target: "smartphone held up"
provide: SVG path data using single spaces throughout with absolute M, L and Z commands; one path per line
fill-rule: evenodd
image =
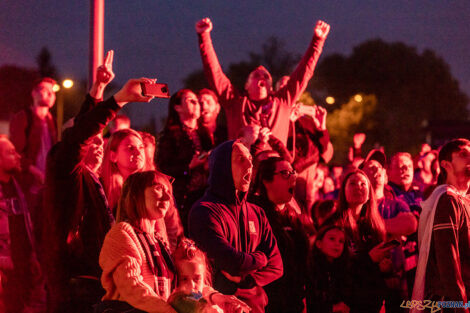
M 141 83 L 142 93 L 143 96 L 151 96 L 159 98 L 170 98 L 170 94 L 169 89 L 167 84 L 161 83 Z

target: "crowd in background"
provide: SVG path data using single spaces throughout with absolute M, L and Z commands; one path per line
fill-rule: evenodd
M 213 25 L 207 17 L 196 24 L 203 67 L 210 89 L 176 91 L 169 100 L 167 121 L 158 136 L 132 129 L 130 120 L 118 111 L 129 102 L 148 102 L 153 98 L 143 94 L 141 84 L 155 84 L 154 78 L 131 79 L 111 98 L 103 101 L 103 91 L 113 79 L 113 51 L 108 52 L 78 113 L 62 132 L 61 141 L 50 111 L 55 102 L 54 80 L 45 77 L 36 82 L 32 91 L 32 105 L 15 114 L 10 123 L 10 136 L 0 135 L 0 312 L 199 312 L 407 312 L 403 300 L 453 300 L 467 302 L 470 292 L 470 205 L 467 193 L 470 182 L 470 142 L 465 139 L 453 139 L 442 148 L 424 144 L 416 156 L 404 151 L 387 156 L 383 148 L 361 151 L 367 135 L 360 133 L 354 135 L 347 164 L 331 164 L 334 143 L 329 138 L 326 109 L 297 102 L 312 76 L 330 27 L 326 22 L 317 21 L 311 43 L 292 74 L 283 78 L 273 86 L 272 77 L 266 68 L 259 66 L 249 74 L 244 90 L 237 90 L 223 72 L 210 37 Z M 461 307 L 454 312 L 469 312 Z

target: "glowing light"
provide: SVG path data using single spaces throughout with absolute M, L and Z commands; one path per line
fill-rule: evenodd
M 68 79 L 64 80 L 62 84 L 64 88 L 68 88 L 67 89 L 72 87 L 74 83 L 72 80 Z
M 54 84 L 53 89 L 54 92 L 58 92 L 60 89 L 60 85 L 56 84 Z
M 334 97 L 328 96 L 325 100 L 327 104 L 331 104 L 330 105 L 335 103 L 335 101 Z
M 363 98 L 360 94 L 356 94 L 354 97 L 354 100 L 357 102 L 362 102 Z

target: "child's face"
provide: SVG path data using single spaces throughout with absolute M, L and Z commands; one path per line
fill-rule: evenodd
M 197 293 L 202 293 L 204 285 L 204 279 L 205 269 L 203 264 L 201 263 L 190 261 L 183 261 L 178 263 L 177 270 L 178 268 L 178 289 L 185 292 L 190 293 L 192 292 Z
M 338 229 L 334 228 L 327 231 L 324 236 L 321 240 L 317 240 L 316 243 L 317 247 L 323 252 L 329 261 L 333 261 L 335 259 L 340 257 L 343 251 L 344 247 L 345 236 L 343 231 Z

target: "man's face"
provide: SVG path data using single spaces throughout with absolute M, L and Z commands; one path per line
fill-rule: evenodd
M 413 179 L 413 163 L 410 157 L 403 155 L 393 158 L 390 165 L 389 173 L 389 177 L 390 181 L 402 187 L 406 190 L 411 186 Z
M 252 157 L 249 151 L 243 144 L 239 142 L 235 142 L 232 147 L 231 161 L 232 169 L 232 175 L 234 183 L 236 190 L 243 192 L 247 192 L 249 189 L 252 173 Z
M 13 174 L 17 173 L 21 171 L 21 166 L 20 162 L 21 158 L 19 154 L 17 153 L 15 148 L 13 144 L 7 139 L 0 139 L 0 167 L 3 172 L 9 174 Z
M 199 97 L 199 102 L 201 106 L 202 112 L 201 111 L 201 116 L 203 123 L 210 123 L 215 122 L 220 111 L 220 106 L 219 104 L 213 96 L 209 94 L 204 94 Z
M 466 181 L 470 180 L 470 146 L 464 146 L 457 152 L 452 153 L 451 170 L 456 178 L 460 180 L 466 180 Z
M 386 174 L 385 170 L 381 164 L 376 160 L 370 160 L 364 165 L 363 170 L 365 172 L 375 190 L 378 186 L 379 187 L 383 188 L 386 182 Z
M 35 87 L 34 88 L 32 92 L 33 104 L 38 107 L 43 107 L 52 108 L 55 102 L 56 98 L 55 92 L 53 91 L 53 87 L 54 87 L 52 83 L 43 81 Z
M 85 146 L 86 152 L 85 150 L 85 155 L 83 160 L 85 164 L 90 170 L 94 171 L 100 167 L 102 163 L 103 157 L 103 139 L 101 134 L 90 139 L 89 143 Z
M 256 101 L 262 100 L 267 98 L 272 88 L 272 83 L 271 78 L 268 72 L 264 69 L 259 68 L 250 73 L 250 74 L 245 85 L 246 90 L 250 99 Z

